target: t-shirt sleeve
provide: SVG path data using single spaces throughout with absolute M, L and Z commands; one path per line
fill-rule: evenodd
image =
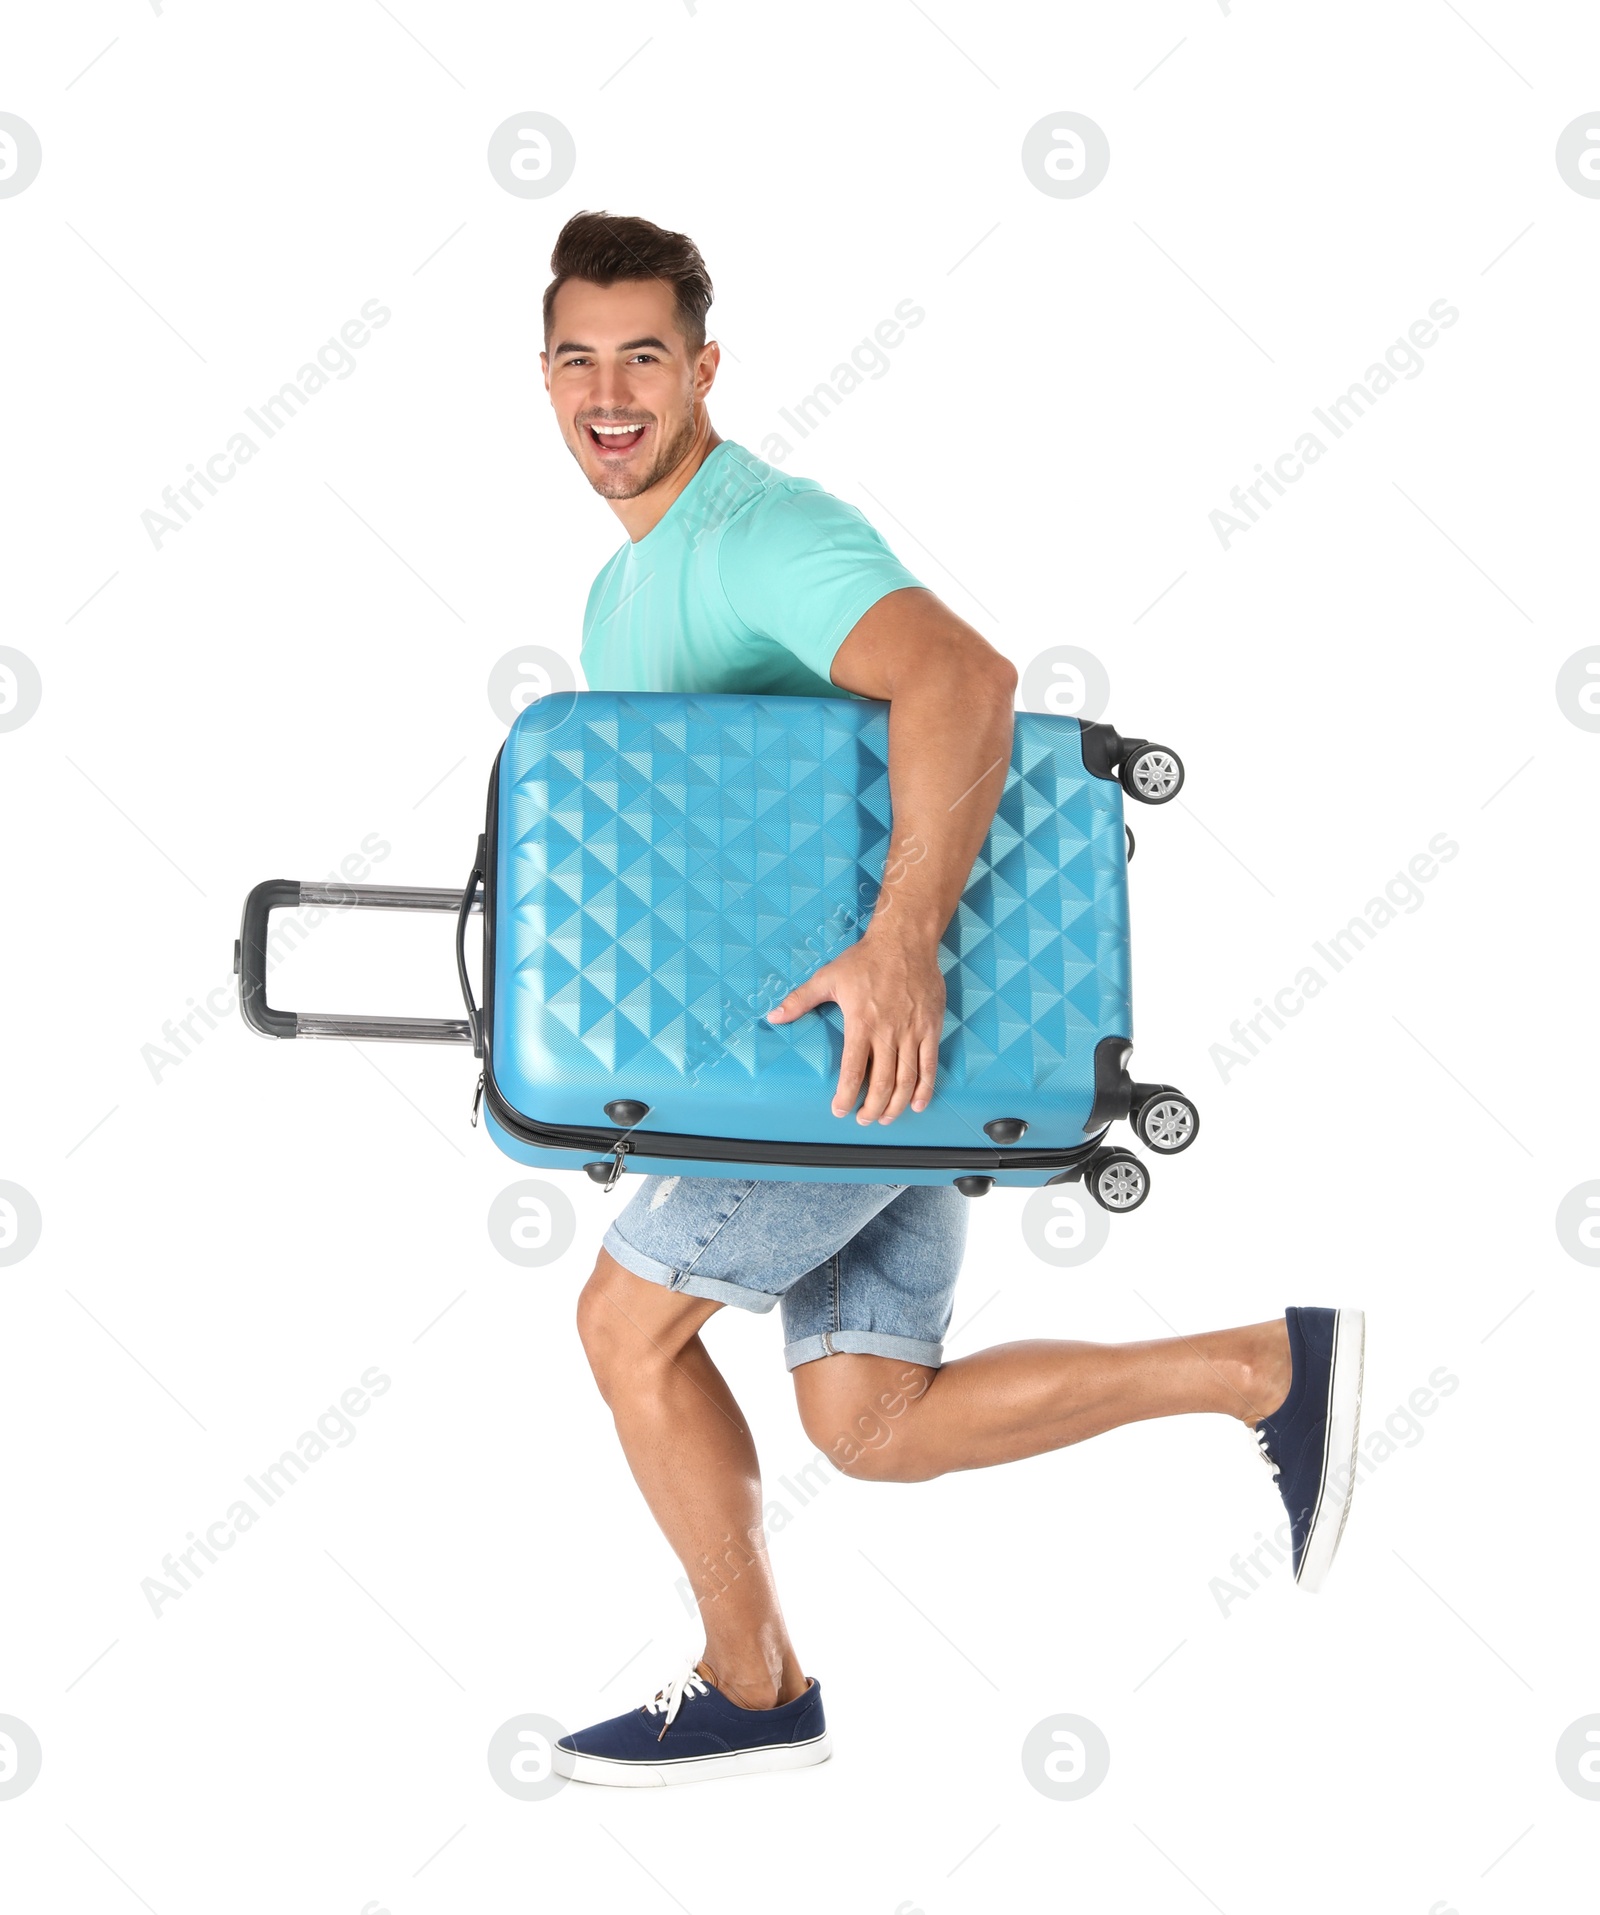
M 752 630 L 781 645 L 824 680 L 830 680 L 833 658 L 849 632 L 870 607 L 888 593 L 922 584 L 895 557 L 883 538 L 857 508 L 823 491 L 769 492 L 727 527 L 720 544 L 719 567 L 722 588 L 736 617 Z

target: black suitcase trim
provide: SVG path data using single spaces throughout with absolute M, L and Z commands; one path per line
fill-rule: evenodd
M 1009 1170 L 1064 1169 L 1084 1163 L 1100 1145 L 1110 1120 L 1102 1115 L 1100 1052 L 1119 1055 L 1132 1046 L 1127 1038 L 1101 1040 L 1096 1057 L 1097 1095 L 1089 1123 L 1101 1127 L 1079 1145 L 1035 1149 L 982 1147 L 941 1149 L 872 1145 L 837 1146 L 829 1144 L 734 1139 L 619 1128 L 545 1125 L 519 1111 L 506 1100 L 495 1081 L 492 1054 L 495 966 L 495 875 L 497 868 L 498 811 L 501 753 L 497 753 L 489 781 L 483 863 L 483 1005 L 474 1004 L 463 964 L 462 981 L 469 1022 L 480 1036 L 485 1100 L 496 1121 L 510 1136 L 536 1147 L 601 1153 L 619 1160 L 631 1154 L 689 1161 L 792 1165 L 797 1168 L 975 1170 L 992 1174 Z

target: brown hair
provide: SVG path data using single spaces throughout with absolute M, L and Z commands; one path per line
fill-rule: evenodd
M 643 218 L 612 215 L 601 210 L 574 213 L 558 234 L 549 264 L 555 276 L 543 295 L 543 324 L 546 349 L 551 340 L 554 298 L 567 279 L 580 279 L 606 287 L 622 280 L 658 279 L 673 288 L 677 321 L 691 349 L 697 351 L 706 343 L 705 314 L 713 298 L 712 282 L 698 247 L 685 235 L 668 231 Z

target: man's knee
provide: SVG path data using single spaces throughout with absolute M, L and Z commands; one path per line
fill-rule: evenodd
M 882 1358 L 840 1355 L 803 1365 L 794 1373 L 798 1408 L 806 1433 L 839 1472 L 861 1481 L 919 1481 L 933 1474 L 921 1465 L 910 1407 L 927 1392 L 933 1373 L 921 1365 L 908 1365 Z
M 579 1293 L 576 1315 L 579 1338 L 592 1371 L 604 1389 L 607 1378 L 615 1369 L 620 1353 L 620 1322 L 614 1305 L 607 1295 L 607 1275 L 598 1265 Z
M 819 1425 L 817 1432 L 809 1432 L 832 1464 L 842 1474 L 858 1481 L 919 1481 L 919 1475 L 905 1446 L 884 1445 L 841 1431 L 825 1439 Z
M 577 1324 L 580 1340 L 599 1388 L 608 1403 L 624 1385 L 636 1392 L 652 1387 L 677 1360 L 716 1305 L 675 1293 L 634 1275 L 603 1250 L 577 1301 Z
M 905 1437 L 897 1442 L 893 1430 L 886 1430 L 866 1413 L 843 1421 L 820 1414 L 801 1417 L 808 1436 L 837 1471 L 857 1481 L 922 1481 L 927 1473 L 919 1467 L 914 1446 Z

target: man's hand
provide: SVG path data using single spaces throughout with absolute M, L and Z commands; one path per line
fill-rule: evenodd
M 837 1002 L 844 1017 L 844 1042 L 840 1075 L 832 1104 L 834 1116 L 847 1116 L 867 1089 L 856 1118 L 860 1124 L 890 1123 L 909 1106 L 923 1112 L 933 1097 L 946 990 L 937 961 L 937 938 L 919 929 L 891 930 L 892 918 L 883 917 L 857 942 L 818 970 L 768 1014 L 770 1024 L 788 1023 L 823 1002 Z

